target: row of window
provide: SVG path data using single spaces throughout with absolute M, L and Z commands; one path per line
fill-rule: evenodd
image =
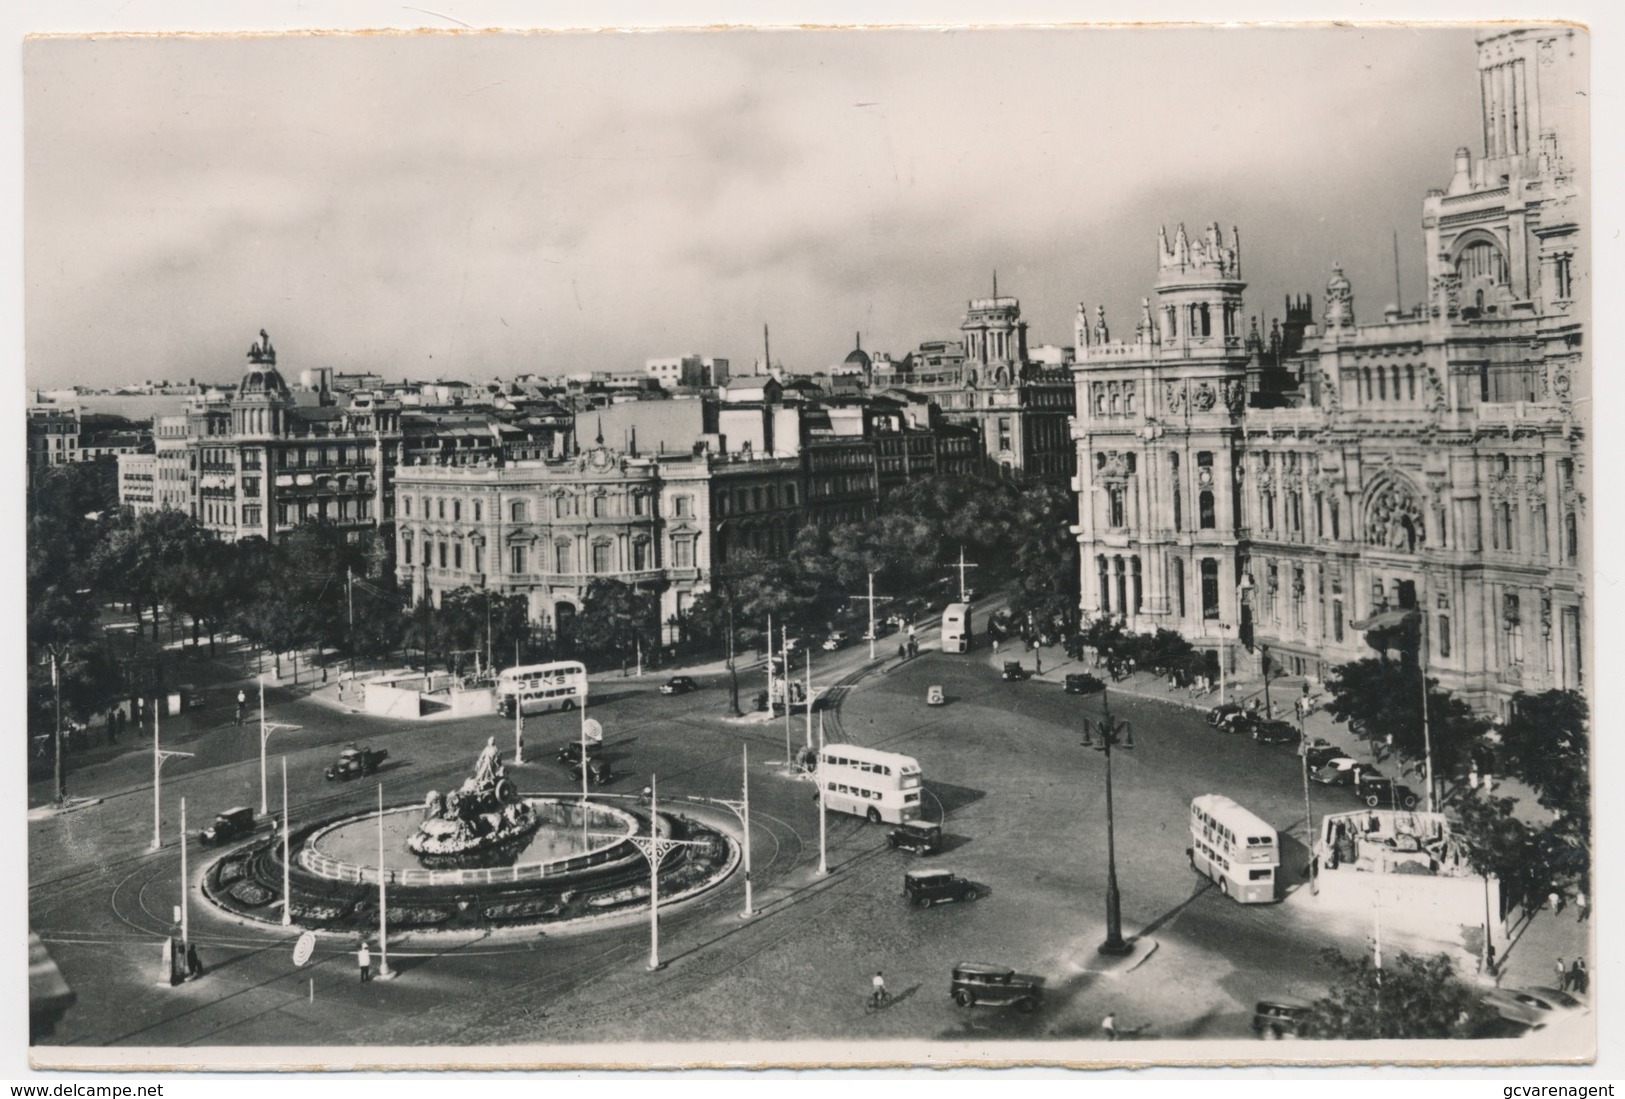
M 778 486 L 769 485 L 765 487 L 739 488 L 732 491 L 720 490 L 717 496 L 718 513 L 723 516 L 737 512 L 760 511 L 780 508 L 780 490 Z M 785 507 L 797 507 L 797 492 L 794 484 L 785 484 L 782 490 L 782 497 Z
M 589 497 L 575 496 L 554 496 L 552 512 L 554 518 L 584 517 L 605 518 L 625 513 L 617 506 L 623 498 L 604 495 L 594 495 Z M 448 519 L 448 501 L 451 521 L 462 521 L 463 503 L 462 499 L 424 496 L 416 500 L 422 518 Z M 528 522 L 530 518 L 530 501 L 513 500 L 508 503 L 507 515 L 510 522 Z M 673 518 L 687 518 L 693 515 L 693 497 L 686 495 L 672 497 Z M 631 516 L 640 517 L 650 514 L 650 496 L 645 493 L 631 493 Z M 402 494 L 400 498 L 401 514 L 410 518 L 414 513 L 414 496 Z M 483 500 L 473 498 L 470 502 L 471 518 L 475 523 L 483 521 Z
M 423 546 L 423 564 L 445 570 L 462 571 L 464 566 L 464 544 L 460 541 L 424 541 Z M 606 574 L 624 571 L 615 564 L 615 544 L 607 539 L 594 541 L 589 547 L 589 573 Z M 553 573 L 561 575 L 578 575 L 575 542 L 568 540 L 559 540 L 553 544 Z M 681 536 L 671 541 L 671 568 L 688 569 L 694 567 L 694 538 Z M 630 571 L 641 572 L 654 568 L 652 545 L 648 539 L 636 539 L 631 544 Z M 528 546 L 509 546 L 509 572 L 516 575 L 529 574 L 532 561 Z M 415 550 L 416 540 L 411 532 L 404 532 L 401 541 L 401 562 L 404 567 L 416 564 Z M 485 570 L 484 545 L 475 543 L 470 546 L 471 573 L 482 574 Z

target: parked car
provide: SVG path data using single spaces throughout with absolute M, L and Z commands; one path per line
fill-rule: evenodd
M 1253 739 L 1259 743 L 1275 745 L 1296 745 L 1302 738 L 1299 730 L 1288 722 L 1272 719 L 1264 719 L 1254 723 L 1251 732 Z
M 557 758 L 560 763 L 569 766 L 578 765 L 582 757 L 582 745 L 580 741 L 572 741 L 562 745 L 557 754 Z M 587 742 L 586 751 L 588 758 L 595 758 L 601 753 L 601 744 L 597 742 Z
M 1563 1017 L 1585 1013 L 1590 1010 L 1585 1003 L 1567 992 L 1547 987 L 1497 988 L 1486 990 L 1484 1000 L 1502 1019 L 1531 1029 L 1542 1027 Z
M 1223 715 L 1214 725 L 1217 730 L 1224 733 L 1250 735 L 1260 722 L 1259 718 L 1253 713 L 1243 710 L 1234 712 Z
M 941 824 L 915 821 L 903 823 L 888 834 L 888 842 L 893 849 L 902 850 L 921 855 L 929 855 L 934 853 L 940 848 L 942 840 Z
M 866 629 L 861 638 L 865 641 L 881 639 L 893 632 L 895 627 L 889 620 L 877 620 L 874 625 L 873 635 Z
M 225 844 L 253 832 L 255 828 L 254 810 L 249 807 L 237 807 L 218 814 L 212 825 L 201 830 L 198 836 L 199 843 L 205 846 L 212 846 Z
M 1025 1013 L 1034 1011 L 1043 1000 L 1043 985 L 1041 979 L 1032 975 L 1020 974 L 1008 967 L 983 963 L 961 962 L 953 968 L 949 993 L 959 1006 L 967 1008 L 978 1005 L 995 1006 L 1014 1006 L 1017 1010 Z
M 1354 762 L 1343 749 L 1339 748 L 1320 738 L 1316 738 L 1311 741 L 1299 744 L 1299 754 L 1305 756 L 1311 772 L 1331 764 L 1334 760 L 1350 759 L 1350 766 Z
M 1312 780 L 1319 784 L 1333 786 L 1352 786 L 1354 781 L 1354 768 L 1359 765 L 1356 760 L 1345 756 L 1332 759 L 1311 773 Z
M 1226 719 L 1233 715 L 1244 713 L 1244 708 L 1238 704 L 1232 703 L 1226 703 L 1210 709 L 1206 716 L 1207 723 L 1211 726 L 1217 727 Z
M 1290 1001 L 1263 1000 L 1256 1003 L 1251 1027 L 1260 1039 L 1282 1039 L 1298 1037 L 1311 1009 L 1308 1005 Z
M 823 651 L 835 651 L 845 646 L 849 640 L 849 636 L 844 630 L 833 630 L 825 639 L 822 644 Z
M 1106 689 L 1106 683 L 1098 677 L 1088 673 L 1070 673 L 1065 676 L 1064 683 L 1064 689 L 1066 693 L 1079 695 L 1097 693 Z
M 594 756 L 589 756 L 587 764 L 587 780 L 589 785 L 600 786 L 611 782 L 615 776 L 607 760 Z M 581 764 L 577 762 L 570 765 L 570 773 L 573 780 L 579 782 L 582 777 Z
M 1027 670 L 1017 661 L 1006 661 L 1003 665 L 1003 669 L 1001 675 L 1004 680 L 1017 681 L 1029 679 L 1032 673 Z
M 904 874 L 904 896 L 912 903 L 921 907 L 928 907 L 942 901 L 973 901 L 981 894 L 978 887 L 972 882 L 948 870 L 927 870 L 909 871 Z
M 387 750 L 379 749 L 349 747 L 342 750 L 336 761 L 325 772 L 326 779 L 344 781 L 371 775 L 378 770 L 381 764 L 387 757 Z
M 688 675 L 678 675 L 672 677 L 664 684 L 659 687 L 659 692 L 664 695 L 674 695 L 685 694 L 698 689 L 698 684 Z
M 1354 793 L 1371 808 L 1414 809 L 1420 802 L 1420 797 L 1411 789 L 1384 776 L 1362 770 L 1358 782 L 1354 784 Z

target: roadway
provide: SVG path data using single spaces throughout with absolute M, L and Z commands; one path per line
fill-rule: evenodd
M 164 767 L 166 848 L 151 854 L 150 756 L 138 751 L 74 773 L 69 789 L 103 803 L 30 825 L 30 917 L 80 996 L 55 1041 L 86 1046 L 485 1045 L 644 1041 L 1093 1037 L 1106 1009 L 1170 1038 L 1244 1034 L 1254 998 L 1318 992 L 1322 979 L 1313 957 L 1331 938 L 1289 906 L 1238 906 L 1194 877 L 1185 860 L 1187 802 L 1198 792 L 1227 792 L 1286 831 L 1302 827 L 1302 793 L 1294 754 L 1213 732 L 1192 712 L 1121 697 L 1112 710 L 1134 722 L 1136 749 L 1113 754 L 1124 933 L 1144 937 L 1127 965 L 1100 960 L 1105 872 L 1102 755 L 1080 746 L 1079 716 L 1101 702 L 1065 695 L 1052 683 L 1003 683 L 984 651 L 967 657 L 928 652 L 902 666 L 887 658 L 845 689 L 827 736 L 915 754 L 946 820 L 947 851 L 923 863 L 886 848 L 884 830 L 841 815 L 828 819 L 830 876 L 816 875 L 818 832 L 810 782 L 784 773 L 784 722 L 725 721 L 726 677 L 703 677 L 701 691 L 671 699 L 656 694 L 656 680 L 594 680 L 592 714 L 604 722 L 617 793 L 633 796 L 656 774 L 664 805 L 689 796 L 739 798 L 741 745 L 750 746 L 755 918 L 743 920 L 740 880 L 661 917 L 663 970 L 649 973 L 646 919 L 593 929 L 504 932 L 483 938 L 412 935 L 390 945 L 399 981 L 358 984 L 349 939 L 324 937 L 311 966 L 296 970 L 289 960 L 294 932 L 235 923 L 193 896 L 191 923 L 208 975 L 179 989 L 157 988 L 158 948 L 179 893 L 176 799 L 187 796 L 192 830 L 230 804 L 259 805 L 258 730 L 233 726 L 229 705 L 180 746 L 199 755 Z M 390 750 L 380 778 L 393 805 L 462 780 L 488 735 L 510 748 L 513 724 L 492 717 L 403 727 L 338 710 L 317 700 L 273 694 L 270 719 L 302 726 L 271 737 L 271 806 L 280 806 L 279 756 L 287 755 L 294 821 L 368 807 L 376 796 L 373 780 L 339 786 L 321 777 L 340 745 L 353 740 Z M 1033 1016 L 951 1006 L 947 970 L 959 959 L 1003 962 L 1047 977 L 1049 1004 Z M 987 886 L 989 896 L 972 904 L 913 910 L 901 898 L 901 873 L 916 864 L 949 867 Z M 523 790 L 572 790 L 551 751 L 577 732 L 573 713 L 528 719 Z M 863 644 L 813 662 L 816 685 L 856 676 L 868 665 Z M 872 1016 L 861 1009 L 870 973 L 882 968 L 899 1002 Z M 946 686 L 948 706 L 924 706 L 929 684 Z M 1284 872 L 1302 865 L 1301 849 L 1287 839 Z M 747 701 L 762 677 L 759 668 L 740 676 Z M 1340 809 L 1347 797 L 1315 789 Z

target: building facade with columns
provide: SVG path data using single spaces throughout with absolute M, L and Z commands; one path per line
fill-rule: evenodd
M 1077 444 L 1084 611 L 1123 617 L 1134 629 L 1172 628 L 1232 665 L 1318 676 L 1335 664 L 1371 655 L 1359 626 L 1386 610 L 1421 610 L 1429 674 L 1483 710 L 1501 712 L 1514 692 L 1585 687 L 1589 631 L 1589 376 L 1584 341 L 1589 267 L 1583 247 L 1586 122 L 1573 91 L 1585 79 L 1584 37 L 1564 28 L 1497 29 L 1478 40 L 1484 142 L 1480 156 L 1458 149 L 1451 181 L 1423 201 L 1429 297 L 1413 309 L 1388 308 L 1379 322 L 1357 319 L 1354 287 L 1338 269 L 1327 284 L 1319 322 L 1289 308 L 1292 332 L 1262 339 L 1255 321 L 1243 335 L 1240 242 L 1210 225 L 1202 236 L 1159 240 L 1157 278 L 1132 343 L 1110 341 L 1101 316 L 1079 335 Z

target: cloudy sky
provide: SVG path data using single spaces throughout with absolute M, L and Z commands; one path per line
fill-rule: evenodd
M 1267 325 L 1289 291 L 1321 294 L 1334 261 L 1343 263 L 1367 319 L 1395 298 L 1392 232 L 1398 230 L 1404 298 L 1423 294 L 1420 205 L 1425 189 L 1446 183 L 1455 146 L 1479 144 L 1473 33 L 1464 29 L 878 31 L 37 39 L 24 46 L 25 360 L 30 386 L 121 383 L 153 378 L 235 379 L 257 330 L 268 328 L 287 370 L 323 365 L 400 377 L 481 377 L 641 366 L 647 357 L 688 352 L 726 356 L 748 370 L 769 323 L 774 360 L 811 370 L 841 360 L 860 331 L 866 348 L 901 352 L 956 331 L 967 298 L 999 290 L 1020 297 L 1034 343 L 1068 343 L 1077 302 L 1103 302 L 1116 335 L 1131 335 L 1140 297 L 1150 291 L 1157 226 L 1238 225 L 1249 306 Z

